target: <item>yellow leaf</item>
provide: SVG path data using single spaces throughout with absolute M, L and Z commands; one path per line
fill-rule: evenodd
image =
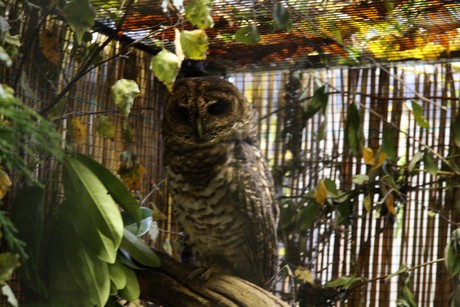
M 362 154 L 364 161 L 367 165 L 375 165 L 374 157 L 374 153 L 372 149 L 367 147 L 363 147 L 362 150 Z
M 371 199 L 370 195 L 366 195 L 364 199 L 364 207 L 367 213 L 371 212 L 372 210 L 372 206 Z
M 314 197 L 317 203 L 321 204 L 319 205 L 324 205 L 326 201 L 327 195 L 327 190 L 323 180 L 321 180 L 316 188 L 314 195 Z
M 0 200 L 3 199 L 12 183 L 7 173 L 0 169 Z
M 387 158 L 388 157 L 386 153 L 381 151 L 381 152 L 378 153 L 378 154 L 374 168 L 378 168 L 379 167 L 384 163 Z
M 313 277 L 311 270 L 305 268 L 300 266 L 298 266 L 295 270 L 294 272 L 295 276 L 296 277 L 302 281 L 312 284 L 314 280 Z
M 86 137 L 87 131 L 87 129 L 85 125 L 83 125 L 81 121 L 77 118 L 72 118 L 71 123 L 71 133 L 72 139 L 75 143 L 80 145 L 84 143 Z
M 395 205 L 393 194 L 389 194 L 386 199 L 385 202 L 386 206 L 388 210 L 392 215 L 396 216 Z
M 45 29 L 39 33 L 39 39 L 41 50 L 43 54 L 50 62 L 56 66 L 60 66 L 61 52 L 62 48 L 58 38 L 53 33 L 53 31 Z

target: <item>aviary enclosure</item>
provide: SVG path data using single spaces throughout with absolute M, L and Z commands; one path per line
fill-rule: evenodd
M 459 112 L 460 65 L 457 61 L 459 6 L 440 1 L 307 1 L 308 6 L 292 1 L 227 2 L 184 1 L 210 8 L 215 27 L 209 29 L 208 60 L 183 62 L 182 75 L 213 74 L 227 78 L 239 88 L 258 110 L 261 147 L 269 162 L 280 199 L 281 218 L 279 223 L 280 273 L 274 277 L 273 292 L 284 301 L 302 306 L 458 306 L 458 227 L 460 122 Z M 95 159 L 119 177 L 141 206 L 150 209 L 150 231 L 141 238 L 156 249 L 178 257 L 183 239 L 174 217 L 163 172 L 161 129 L 163 106 L 168 90 L 152 71 L 152 59 L 162 50 L 174 50 L 174 29 L 189 27 L 185 19 L 178 24 L 170 1 L 115 3 L 91 2 L 97 18 L 89 33 L 82 32 L 79 44 L 73 37 L 72 24 L 65 19 L 70 15 L 58 5 L 31 1 L 9 1 L 2 9 L 2 17 L 10 26 L 1 25 L 3 53 L 2 82 L 12 88 L 16 97 L 52 123 L 58 133 L 60 146 Z M 0 153 L 0 178 L 11 178 L 11 187 L 0 194 L 5 212 L 13 211 L 28 183 L 38 181 L 43 189 L 42 221 L 52 220 L 55 206 L 67 206 L 62 186 L 71 171 L 49 157 L 50 151 L 34 159 L 44 149 L 35 148 L 37 140 L 18 134 L 19 141 L 30 145 L 31 152 L 19 146 L 18 156 L 25 160 L 26 175 L 10 164 L 6 152 Z M 10 279 L 3 279 L 15 295 L 3 288 L 4 302 L 14 305 L 41 300 L 44 292 L 53 293 L 43 276 L 53 269 L 40 267 L 45 261 L 27 247 L 29 261 L 39 266 L 24 274 L 19 267 Z M 120 79 L 134 80 L 140 90 L 133 95 L 133 106 L 126 113 L 113 102 L 112 86 Z M 4 105 L 0 105 L 0 137 L 5 140 L 12 120 Z M 257 39 L 250 25 L 241 39 L 228 33 L 254 20 L 263 39 Z M 62 265 L 65 254 L 53 257 L 47 265 Z M 3 236 L 10 234 L 7 219 L 2 218 Z M 18 251 L 6 238 L 5 253 Z M 32 223 L 34 218 L 28 220 L 19 214 L 19 222 Z M 0 150 L 11 148 L 3 143 Z M 29 208 L 31 216 L 39 213 Z

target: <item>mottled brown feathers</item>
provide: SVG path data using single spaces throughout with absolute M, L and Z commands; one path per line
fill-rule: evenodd
M 191 243 L 194 254 L 203 265 L 217 265 L 226 268 L 236 275 L 262 286 L 275 273 L 277 266 L 277 248 L 276 227 L 278 216 L 278 208 L 272 179 L 265 160 L 258 146 L 256 116 L 251 106 L 230 82 L 215 77 L 187 78 L 175 83 L 174 89 L 166 104 L 163 125 L 163 132 L 165 148 L 164 156 L 166 171 L 177 217 Z

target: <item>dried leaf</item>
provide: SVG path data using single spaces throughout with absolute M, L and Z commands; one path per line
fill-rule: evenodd
M 367 165 L 375 165 L 374 154 L 373 150 L 371 148 L 367 147 L 363 147 L 362 150 L 362 154 L 364 161 Z
M 388 195 L 385 200 L 385 204 L 388 210 L 392 215 L 396 216 L 395 203 L 393 194 L 392 193 Z
M 79 118 L 72 118 L 71 121 L 71 137 L 74 142 L 79 145 L 83 144 L 86 138 L 87 133 L 87 129 L 85 125 L 83 125 Z
M 317 203 L 321 205 L 324 205 L 326 201 L 327 197 L 327 190 L 323 180 L 321 180 L 316 188 L 314 195 L 314 197 Z
M 304 282 L 306 282 L 312 284 L 314 280 L 312 272 L 308 269 L 304 267 L 299 266 L 295 269 L 294 273 L 295 277 L 299 279 Z
M 58 37 L 55 36 L 52 31 L 48 30 L 49 29 L 45 29 L 40 32 L 39 39 L 41 50 L 43 54 L 50 62 L 56 66 L 60 65 L 62 47 L 59 41 Z
M 1 168 L 0 171 L 0 200 L 4 198 L 4 197 L 8 191 L 9 188 L 12 184 L 11 180 L 6 172 L 4 172 Z

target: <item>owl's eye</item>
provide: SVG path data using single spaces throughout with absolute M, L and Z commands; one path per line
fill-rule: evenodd
M 228 102 L 220 100 L 212 104 L 207 108 L 207 112 L 212 115 L 221 115 L 226 113 L 231 110 L 231 106 Z
M 189 112 L 188 108 L 180 106 L 176 106 L 174 109 L 174 112 L 178 119 L 182 120 L 183 121 L 187 121 L 189 118 Z

